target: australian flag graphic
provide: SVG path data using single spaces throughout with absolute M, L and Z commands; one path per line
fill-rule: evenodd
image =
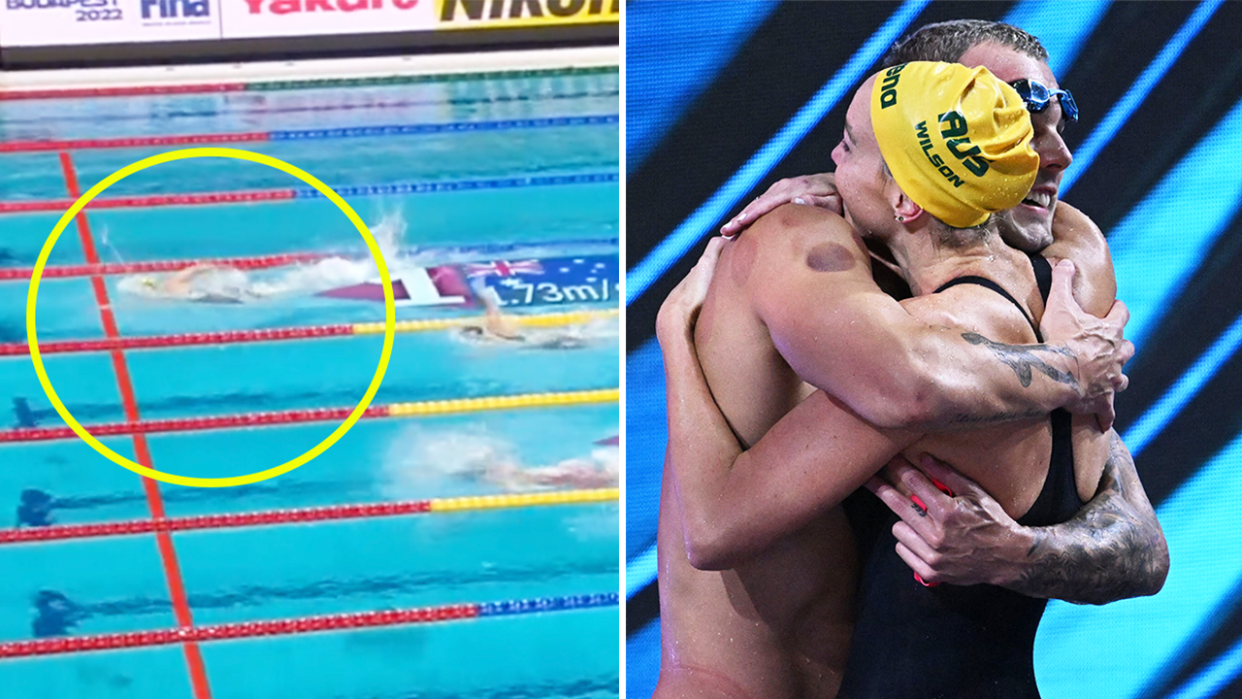
M 601 255 L 491 262 L 486 265 L 464 265 L 463 273 L 495 289 L 506 307 L 560 305 L 574 305 L 588 303 L 618 304 L 619 260 L 616 255 Z

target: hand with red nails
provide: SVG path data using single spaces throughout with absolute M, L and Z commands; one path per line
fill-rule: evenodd
M 734 237 L 759 218 L 784 204 L 791 203 L 810 205 L 826 209 L 843 216 L 842 200 L 837 190 L 833 173 L 824 173 L 778 180 L 763 194 L 747 205 L 739 215 L 728 221 L 721 229 L 721 234 L 726 238 Z
M 911 568 L 920 583 L 933 587 L 942 583 L 969 585 L 985 583 L 1002 585 L 1018 577 L 1027 554 L 1031 539 L 1023 533 L 1025 529 L 1007 514 L 1002 507 L 977 484 L 931 456 L 923 455 L 917 468 L 901 455 L 892 460 L 878 476 L 871 479 L 867 485 L 900 519 L 893 527 L 897 553 Z

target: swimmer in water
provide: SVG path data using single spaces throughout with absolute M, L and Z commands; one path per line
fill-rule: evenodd
M 522 468 L 508 458 L 493 454 L 493 458 L 482 463 L 470 474 L 479 480 L 499 485 L 511 492 L 556 488 L 594 489 L 619 487 L 619 451 L 614 448 L 594 449 L 589 457 L 567 459 L 550 466 Z
M 37 638 L 43 638 L 68 635 L 79 623 L 91 616 L 87 610 L 58 591 L 40 590 L 32 599 L 36 614 L 32 622 L 32 633 Z
M 481 322 L 463 327 L 461 332 L 464 336 L 476 339 L 515 342 L 526 342 L 527 338 L 522 332 L 515 317 L 503 314 L 500 308 L 501 301 L 495 289 L 485 286 L 481 281 L 476 281 L 471 284 L 485 309 L 485 317 Z
M 579 328 L 554 329 L 548 328 L 533 328 L 523 332 L 515 316 L 502 314 L 501 301 L 495 289 L 484 285 L 481 281 L 477 280 L 471 284 L 484 307 L 485 315 L 483 320 L 460 328 L 461 336 L 473 342 L 514 343 L 545 349 L 577 349 L 587 346 L 587 339 Z
M 17 526 L 40 527 L 49 526 L 54 523 L 52 516 L 55 505 L 55 502 L 51 495 L 43 491 L 35 489 L 26 489 L 21 494 L 20 503 L 17 509 Z
M 269 295 L 263 285 L 252 284 L 244 272 L 232 267 L 210 263 L 199 263 L 163 278 L 152 276 L 124 279 L 120 285 L 122 291 L 150 298 L 221 304 L 239 304 L 261 299 Z

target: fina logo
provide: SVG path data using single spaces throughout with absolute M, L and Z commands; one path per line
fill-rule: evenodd
M 142 19 L 152 19 L 153 11 L 158 11 L 158 18 L 163 19 L 208 17 L 210 13 L 210 0 L 142 0 Z

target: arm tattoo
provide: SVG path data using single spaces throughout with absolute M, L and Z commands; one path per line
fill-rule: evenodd
M 1035 409 L 1030 411 L 1014 412 L 1001 412 L 986 416 L 981 416 L 959 413 L 953 417 L 950 423 L 959 425 L 980 424 L 993 424 L 999 422 L 1004 422 L 1042 418 L 1047 418 L 1048 412 L 1043 410 Z
M 1035 543 L 1028 552 L 1026 570 L 1017 581 L 1007 587 L 1028 596 L 1063 600 L 1078 604 L 1103 604 L 1122 599 L 1155 594 L 1163 585 L 1168 569 L 1168 550 L 1163 534 L 1137 479 L 1132 458 L 1114 431 L 1110 440 L 1110 452 L 1096 496 L 1070 521 L 1054 526 L 1037 528 Z
M 992 350 L 1001 361 L 1012 368 L 1024 388 L 1030 386 L 1033 377 L 1032 368 L 1059 383 L 1077 386 L 1077 381 L 1073 375 L 1051 366 L 1035 355 L 1038 351 L 1055 353 L 1073 358 L 1073 353 L 1067 349 L 1045 345 L 1009 345 L 992 341 L 978 333 L 968 332 L 961 336 L 972 345 L 983 345 Z

